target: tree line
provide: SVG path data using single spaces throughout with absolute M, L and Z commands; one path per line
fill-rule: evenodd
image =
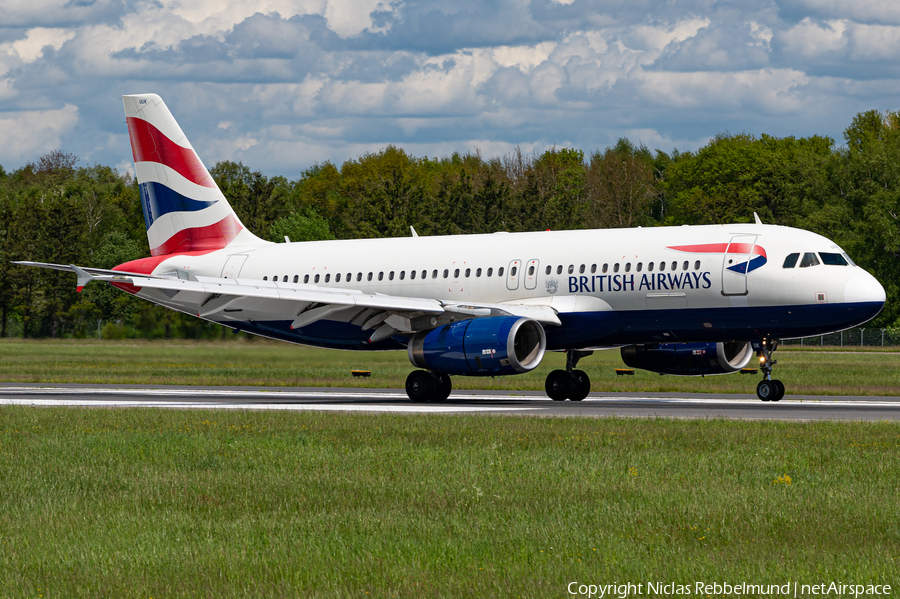
M 900 175 L 900 112 L 871 111 L 857 114 L 845 130 L 843 145 L 821 135 L 802 138 L 723 133 L 695 152 L 650 150 L 623 137 L 613 146 L 586 155 L 581 149 L 551 148 L 537 155 L 517 151 L 502 157 L 483 157 L 478 151 L 439 158 L 416 157 L 393 145 L 338 165 L 326 161 L 309 168 L 297 180 L 267 176 L 238 162 L 219 162 L 210 172 L 244 224 L 259 236 L 275 241 L 408 236 L 412 225 L 420 235 L 430 235 L 741 222 L 752 222 L 754 211 L 766 222 L 816 231 L 840 244 L 856 262 L 874 274 L 887 290 L 888 302 L 872 326 L 900 328 Z M 109 268 L 149 254 L 138 188 L 133 178 L 106 166 L 79 167 L 77 156 L 56 150 L 10 173 L 0 167 L 0 337 L 82 337 L 207 338 L 226 335 L 225 329 L 135 299 L 108 286 L 93 284 L 78 295 L 71 274 L 15 266 L 11 260 L 29 260 Z

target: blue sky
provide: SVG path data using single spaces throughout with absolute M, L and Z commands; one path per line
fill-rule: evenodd
M 132 167 L 120 95 L 155 91 L 163 97 L 207 166 L 224 159 L 238 160 L 269 175 L 296 177 L 307 167 L 327 159 L 338 164 L 393 143 L 418 156 L 444 156 L 456 151 L 501 157 L 519 146 L 528 153 L 566 145 L 589 151 L 604 148 L 623 136 L 663 151 L 697 149 L 719 132 L 802 136 L 824 134 L 842 144 L 842 132 L 858 111 L 900 109 L 900 3 L 877 0 L 668 1 L 638 0 L 459 0 L 447 1 L 309 0 L 198 0 L 193 2 L 90 0 L 5 0 L 0 29 L 0 165 L 10 171 L 56 148 L 79 155 L 82 165 L 101 163 L 129 171 Z

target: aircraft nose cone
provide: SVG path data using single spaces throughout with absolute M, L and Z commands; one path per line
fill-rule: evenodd
M 884 288 L 873 276 L 868 273 L 862 273 L 853 277 L 845 283 L 844 298 L 844 303 L 879 303 L 883 305 L 886 300 L 886 294 Z

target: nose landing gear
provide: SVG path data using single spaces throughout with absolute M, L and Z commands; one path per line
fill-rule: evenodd
M 771 356 L 777 348 L 778 343 L 778 339 L 768 339 L 764 338 L 761 343 L 761 348 L 759 352 L 760 366 L 764 376 L 763 380 L 758 383 L 757 390 L 757 395 L 760 400 L 765 401 L 773 401 L 777 402 L 783 398 L 785 393 L 785 386 L 781 381 L 772 379 L 771 376 L 774 365 L 777 364 L 777 360 L 772 360 Z
M 567 350 L 567 357 L 566 370 L 554 370 L 547 377 L 545 384 L 545 391 L 550 398 L 555 401 L 564 401 L 568 399 L 572 401 L 582 401 L 590 391 L 590 379 L 584 371 L 574 369 L 581 358 L 591 355 L 592 351 Z

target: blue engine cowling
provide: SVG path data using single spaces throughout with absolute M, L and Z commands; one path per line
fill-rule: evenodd
M 689 376 L 723 374 L 731 373 L 742 369 L 749 363 L 754 351 L 750 342 L 720 342 L 718 343 L 678 343 L 635 345 L 623 347 L 621 351 L 622 360 L 627 366 L 664 374 Z
M 410 339 L 408 346 L 409 359 L 414 366 L 442 373 L 473 376 L 491 376 L 524 373 L 534 369 L 540 364 L 546 350 L 546 337 L 542 326 L 536 321 L 526 318 L 510 316 L 499 316 L 465 320 L 442 326 L 430 331 L 418 333 Z

